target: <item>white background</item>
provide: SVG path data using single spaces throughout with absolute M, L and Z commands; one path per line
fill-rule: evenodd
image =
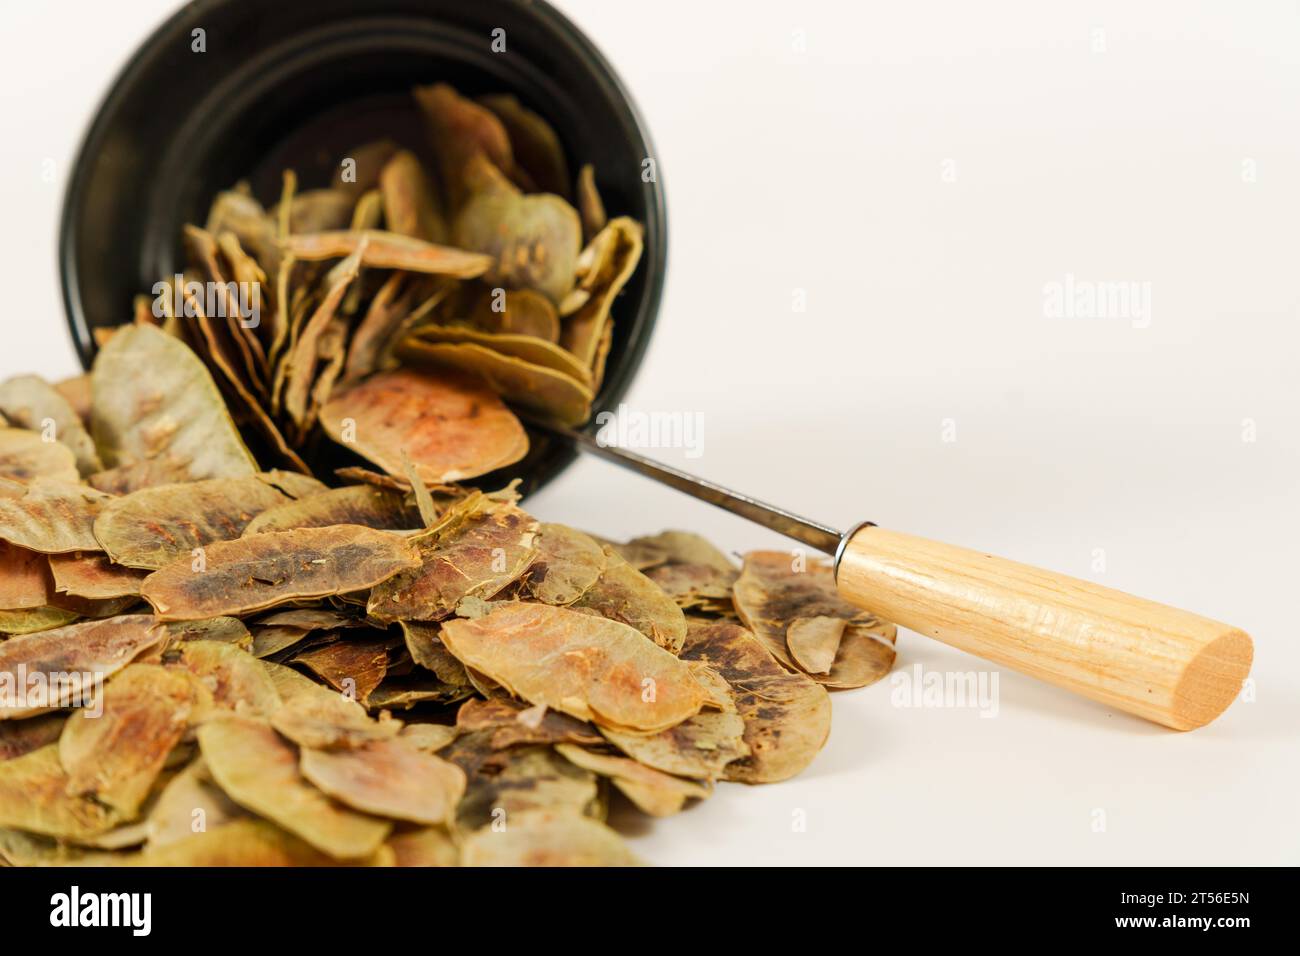
M 656 452 L 703 475 L 843 527 L 862 518 L 1059 569 L 1235 623 L 1256 637 L 1255 694 L 1204 730 L 1178 735 L 1007 672 L 1001 675 L 999 713 L 893 707 L 889 682 L 835 696 L 832 740 L 802 778 L 771 787 L 722 786 L 713 799 L 677 817 L 631 827 L 637 849 L 653 863 L 937 864 L 942 863 L 1299 863 L 1300 645 L 1295 634 L 1300 461 L 1300 185 L 1300 16 L 1294 3 L 870 3 L 569 0 L 562 5 L 616 64 L 655 133 L 672 226 L 668 291 L 653 346 L 629 399 L 638 410 L 700 414 L 705 427 L 702 458 Z M 58 297 L 54 244 L 63 177 L 91 111 L 127 54 L 172 8 L 168 0 L 0 5 L 0 122 L 4 126 L 0 376 L 31 370 L 58 377 L 76 370 Z M 615 537 L 679 526 L 701 530 L 729 550 L 786 546 L 783 540 L 600 462 L 584 461 L 530 503 L 538 514 Z M 1044 285 L 1066 278 L 1151 283 L 1151 321 L 1045 318 Z M 983 670 L 980 661 L 903 632 L 899 669 Z

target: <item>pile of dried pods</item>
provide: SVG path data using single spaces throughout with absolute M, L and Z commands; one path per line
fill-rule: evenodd
M 828 689 L 866 686 L 890 670 L 895 630 L 837 598 L 829 568 L 776 551 L 748 554 L 741 568 L 697 534 L 672 531 L 618 545 L 526 514 L 512 485 L 486 492 L 461 484 L 520 461 L 530 442 L 511 405 L 573 425 L 586 421 L 612 339 L 611 305 L 638 264 L 641 228 L 630 219 L 607 220 L 589 166 L 570 190 L 567 162 L 551 127 L 510 97 L 464 98 L 440 84 L 414 92 L 430 133 L 427 150 L 376 142 L 353 150 L 338 184 L 298 194 L 293 174 L 269 213 L 244 189 L 218 195 L 206 227 L 185 230 L 193 270 L 137 304 L 135 322 L 108 331 L 90 375 L 52 385 L 29 375 L 0 383 L 0 862 L 13 864 L 278 865 L 623 864 L 637 861 L 604 819 L 612 790 L 649 815 L 666 816 L 710 795 L 717 781 L 776 782 L 800 772 L 823 745 L 831 728 Z M 356 464 L 312 473 L 329 455 L 352 455 Z

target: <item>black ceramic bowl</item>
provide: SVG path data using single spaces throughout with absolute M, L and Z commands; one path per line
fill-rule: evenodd
M 630 215 L 645 224 L 645 254 L 632 281 L 614 306 L 615 334 L 596 411 L 616 407 L 644 353 L 660 302 L 666 266 L 666 213 L 661 182 L 642 182 L 643 160 L 656 155 L 637 109 L 609 63 L 571 21 L 539 0 L 194 0 L 156 30 L 116 78 L 82 144 L 65 196 L 59 244 L 60 266 L 67 317 L 82 363 L 89 366 L 96 352 L 91 330 L 128 320 L 133 295 L 148 292 L 156 281 L 180 271 L 182 225 L 204 221 L 213 195 L 245 178 L 261 199 L 275 200 L 283 167 L 295 168 L 302 188 L 327 185 L 338 157 L 357 144 L 384 136 L 407 142 L 423 141 L 409 91 L 415 85 L 445 80 L 469 95 L 508 91 L 552 122 L 574 167 L 593 162 L 600 192 L 611 215 Z M 573 460 L 573 451 L 540 441 L 521 468 L 526 490 L 534 490 Z M 505 53 L 491 49 L 496 30 L 505 30 Z M 206 53 L 193 51 L 194 30 L 202 30 Z

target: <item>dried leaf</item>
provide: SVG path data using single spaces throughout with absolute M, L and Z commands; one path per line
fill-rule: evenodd
M 382 196 L 384 218 L 392 232 L 434 243 L 446 242 L 447 229 L 441 213 L 436 195 L 417 157 L 409 151 L 403 150 L 394 154 L 384 166 L 379 178 L 379 186 Z
M 137 658 L 159 647 L 166 638 L 165 631 L 154 628 L 155 620 L 149 615 L 127 615 L 109 619 L 79 623 L 32 635 L 0 642 L 0 688 L 9 692 L 0 696 L 0 719 L 25 717 L 52 708 L 60 708 L 88 702 L 99 690 L 97 682 L 120 670 Z M 24 700 L 17 687 L 5 685 L 10 681 L 17 683 L 19 674 L 45 676 L 36 686 L 41 692 L 28 694 Z
M 524 699 L 606 727 L 653 732 L 666 729 L 699 712 L 707 697 L 692 669 L 627 625 L 571 610 L 543 605 L 518 604 L 499 607 L 480 620 L 452 620 L 443 625 L 443 642 L 465 665 L 481 672 Z
M 162 624 L 168 635 L 169 644 L 174 644 L 186 641 L 212 641 L 229 644 L 244 651 L 250 651 L 253 642 L 252 637 L 245 625 L 238 618 L 218 616 L 213 618 Z
M 284 249 L 297 260 L 307 262 L 350 256 L 360 252 L 359 265 L 365 268 L 381 268 L 470 279 L 483 275 L 494 263 L 493 258 L 480 252 L 436 244 L 396 233 L 377 230 L 354 231 L 341 230 L 291 236 L 284 242 Z
M 404 474 L 411 486 L 412 492 L 420 518 L 421 526 L 427 528 L 432 526 L 437 522 L 440 511 L 435 505 L 429 488 L 420 477 L 418 471 L 404 450 L 401 455 Z
M 501 353 L 473 342 L 430 342 L 419 339 L 407 339 L 397 350 L 398 358 L 417 366 L 443 370 L 455 370 L 478 377 L 494 392 L 509 401 L 533 410 L 564 425 L 574 426 L 585 423 L 590 416 L 593 394 L 588 385 L 562 372 Z
M 73 596 L 101 600 L 138 595 L 141 582 L 146 575 L 145 571 L 116 565 L 106 554 L 74 552 L 70 554 L 52 554 L 47 557 L 56 591 Z
M 456 210 L 464 200 L 467 190 L 466 167 L 473 158 L 483 155 L 499 169 L 511 169 L 514 164 L 509 136 L 503 124 L 489 110 L 461 96 L 450 85 L 440 83 L 416 88 L 412 94 L 423 117 L 436 155 L 440 164 L 440 179 L 447 192 L 451 209 Z
M 310 424 L 307 417 L 308 402 L 317 374 L 317 366 L 322 342 L 335 320 L 337 311 L 350 286 L 356 280 L 365 248 L 364 242 L 359 248 L 336 266 L 327 277 L 328 286 L 320 302 L 292 341 L 289 353 L 280 367 L 283 374 L 283 408 L 302 433 Z M 342 350 L 341 337 L 337 347 Z M 276 396 L 281 394 L 277 387 Z
M 274 867 L 392 865 L 392 852 L 376 852 L 364 859 L 343 859 L 324 853 L 266 820 L 254 819 L 240 819 L 193 834 L 175 842 L 147 850 L 140 859 L 140 865 L 158 867 Z
M 323 750 L 352 749 L 368 743 L 393 739 L 403 728 L 397 720 L 373 720 L 367 716 L 364 708 L 349 696 L 312 684 L 314 691 L 302 693 L 288 701 L 271 715 L 272 726 L 283 736 L 302 747 Z
M 204 230 L 213 236 L 227 230 L 232 232 L 238 239 L 242 247 L 250 251 L 257 258 L 267 275 L 275 274 L 279 267 L 279 255 L 276 243 L 276 222 L 254 198 L 236 190 L 220 192 L 213 201 Z
M 591 164 L 585 164 L 579 171 L 575 193 L 577 206 L 582 221 L 584 242 L 589 242 L 605 227 L 608 221 L 605 208 L 595 183 L 594 168 Z
M 101 457 L 108 468 L 147 462 L 182 472 L 187 480 L 251 475 L 259 469 L 246 448 L 206 367 L 184 344 L 152 326 L 132 326 L 121 331 L 98 353 L 92 373 L 93 405 L 93 435 Z
M 744 740 L 750 749 L 750 756 L 727 764 L 724 772 L 726 779 L 752 783 L 769 783 L 787 779 L 804 770 L 824 744 L 830 732 L 831 707 L 828 692 L 809 677 L 784 669 L 748 630 L 732 623 L 706 623 L 692 621 L 682 652 L 682 660 L 704 662 L 721 674 L 733 689 L 736 707 L 745 724 Z
M 667 563 L 651 568 L 645 572 L 646 576 L 668 594 L 679 607 L 703 612 L 730 613 L 734 610 L 731 599 L 732 588 L 739 573 L 735 570 L 723 571 L 705 564 Z
M 335 168 L 341 170 L 348 169 L 347 160 L 354 178 L 341 180 L 334 188 L 344 190 L 358 196 L 379 186 L 379 178 L 383 169 L 389 160 L 400 148 L 396 142 L 387 138 L 360 144 L 352 148 L 335 164 Z
M 560 606 L 571 605 L 595 585 L 605 568 L 606 560 L 605 553 L 600 544 L 586 534 L 563 525 L 546 523 L 540 526 L 537 557 L 529 569 L 527 580 L 528 588 L 535 598 L 543 603 Z
M 537 190 L 567 198 L 569 186 L 569 169 L 563 148 L 554 130 L 543 117 L 524 107 L 512 93 L 479 97 L 478 102 L 498 118 L 507 132 L 516 164 L 525 171 Z
M 406 620 L 400 622 L 407 649 L 416 664 L 434 673 L 441 682 L 451 685 L 465 685 L 469 683 L 469 678 L 462 664 L 446 649 L 438 635 L 439 626 Z
M 0 722 L 0 762 L 13 759 L 58 741 L 67 718 L 64 713 L 52 713 L 20 720 L 11 720 Z
M 69 796 L 90 798 L 110 809 L 118 820 L 134 820 L 170 753 L 187 729 L 196 693 L 188 680 L 151 664 L 132 664 L 108 683 L 103 695 L 102 712 L 84 708 L 68 719 L 59 741 L 59 757 L 68 778 L 64 790 Z
M 382 817 L 430 825 L 450 822 L 466 786 L 466 776 L 460 768 L 399 739 L 366 742 L 355 748 L 330 751 L 306 748 L 301 755 L 301 773 L 322 791 L 354 809 Z
M 826 563 L 796 560 L 787 552 L 753 552 L 746 555 L 743 570 L 735 585 L 733 596 L 739 616 L 776 658 L 791 668 L 799 667 L 787 643 L 787 631 L 792 622 L 801 618 L 836 617 L 848 622 L 837 647 L 834 663 L 828 673 L 812 673 L 814 679 L 830 687 L 849 688 L 867 686 L 887 674 L 894 664 L 896 628 L 843 600 L 836 592 L 833 569 Z
M 408 282 L 408 273 L 394 272 L 373 296 L 362 320 L 353 333 L 345 361 L 344 383 L 351 384 L 378 370 L 395 336 L 412 315 L 412 302 L 418 287 Z
M 751 754 L 749 746 L 744 740 L 745 722 L 739 713 L 704 711 L 673 727 L 656 734 L 647 735 L 605 730 L 604 736 L 625 753 L 646 766 L 674 775 L 704 780 L 722 779 L 726 765 Z
M 185 672 L 193 676 L 210 693 L 212 705 L 220 709 L 247 714 L 271 715 L 281 706 L 281 698 L 274 683 L 256 659 L 235 644 L 209 640 L 186 640 L 170 649 L 165 656 L 166 666 L 174 672 Z
M 190 559 L 194 552 L 216 542 L 237 539 L 252 519 L 263 512 L 293 500 L 257 476 L 222 478 L 150 487 L 110 501 L 101 510 L 94 524 L 95 537 L 114 562 L 130 567 L 156 570 L 180 558 Z
M 461 846 L 461 865 L 475 867 L 581 867 L 638 866 L 642 864 L 615 832 L 602 824 L 576 815 L 557 813 L 521 815 L 514 824 L 498 831 L 488 827 L 469 837 Z
M 383 637 L 374 639 L 339 641 L 296 654 L 290 662 L 307 668 L 336 690 L 365 704 L 374 690 L 381 684 L 388 670 L 388 652 L 391 639 Z
M 232 541 L 214 543 L 205 549 L 204 570 L 196 571 L 189 558 L 183 558 L 151 574 L 142 584 L 141 594 L 153 607 L 163 620 L 189 620 L 254 611 L 301 598 L 320 597 L 370 588 L 399 572 L 419 565 L 419 558 L 412 543 L 394 534 L 351 525 L 337 525 L 260 534 Z
M 668 530 L 655 535 L 638 537 L 617 549 L 629 559 L 627 551 L 653 551 L 662 553 L 662 562 L 701 565 L 705 565 L 721 572 L 735 574 L 736 568 L 730 558 L 702 536 L 691 532 L 676 530 Z
M 585 385 L 590 385 L 590 371 L 570 353 L 551 342 L 526 334 L 514 334 L 483 331 L 468 325 L 427 325 L 412 332 L 412 341 L 419 343 L 474 344 L 508 357 L 555 371 Z
M 0 427 L 0 476 L 24 483 L 29 483 L 37 479 L 44 479 L 72 483 L 78 482 L 80 478 L 74 454 L 65 444 L 52 440 L 45 440 L 41 433 L 20 428 Z
M 712 789 L 698 783 L 678 778 L 643 765 L 635 760 L 596 752 L 571 744 L 557 744 L 555 750 L 578 766 L 608 778 L 642 811 L 652 816 L 661 817 L 675 814 L 683 808 L 687 799 L 703 799 L 710 795 Z
M 629 564 L 612 548 L 604 547 L 605 566 L 599 578 L 572 606 L 592 610 L 607 618 L 632 626 L 659 645 L 674 654 L 678 653 L 686 634 L 686 622 L 682 611 L 668 594 L 650 579 Z
M 395 865 L 401 867 L 453 867 L 459 865 L 459 850 L 444 827 L 421 827 L 403 832 L 395 833 L 389 840 L 387 845 L 395 853 Z
M 525 195 L 505 184 L 477 190 L 467 199 L 454 221 L 452 236 L 459 247 L 488 255 L 493 265 L 483 274 L 485 283 L 510 289 L 531 288 L 545 295 L 558 306 L 573 287 L 582 240 L 582 225 L 577 211 L 559 196 L 547 194 Z M 492 176 L 489 169 L 470 174 Z
M 842 618 L 823 616 L 796 618 L 789 623 L 786 634 L 787 646 L 791 657 L 800 668 L 811 675 L 829 674 L 834 663 L 848 622 Z
M 293 499 L 300 499 L 324 492 L 328 488 L 312 476 L 287 471 L 273 470 L 256 475 L 259 480 L 275 488 L 286 496 Z
M 437 525 L 412 540 L 421 555 L 421 567 L 395 576 L 372 590 L 366 611 L 373 619 L 387 623 L 398 621 L 433 621 L 446 617 L 467 597 L 490 598 L 524 575 L 536 552 L 537 521 L 512 504 L 476 494 L 450 507 Z
M 290 501 L 266 510 L 253 519 L 243 531 L 246 536 L 267 532 L 345 524 L 358 525 L 379 530 L 409 530 L 421 527 L 419 514 L 404 494 L 366 485 L 357 485 L 328 490 L 296 501 Z
M 362 622 L 336 611 L 321 609 L 293 609 L 268 616 L 254 625 L 255 633 L 250 651 L 255 657 L 262 658 L 273 657 L 301 643 L 311 634 L 318 631 L 360 625 Z
M 247 815 L 245 811 L 227 797 L 212 780 L 202 759 L 196 758 L 166 784 L 148 816 L 146 823 L 146 838 L 149 851 L 185 841 L 196 833 L 210 832 Z
M 464 834 L 483 828 L 511 827 L 515 820 L 533 811 L 561 811 L 575 815 L 604 817 L 604 808 L 596 776 L 561 757 L 548 747 L 528 746 L 497 750 L 490 743 L 491 731 L 460 735 L 441 755 L 461 768 L 467 775 L 467 791 L 458 808 L 454 830 Z
M 556 307 L 544 294 L 527 288 L 512 290 L 493 289 L 490 294 L 480 296 L 468 315 L 469 322 L 484 332 L 532 337 L 550 343 L 559 343 L 560 323 Z M 583 367 L 583 380 L 590 378 Z
M 18 546 L 45 553 L 61 553 L 102 550 L 93 532 L 94 521 L 111 496 L 84 486 L 42 479 L 38 479 L 28 486 L 23 497 L 0 496 L 0 538 Z
M 58 744 L 54 743 L 7 761 L 0 762 L 0 827 L 10 827 L 67 840 L 85 839 L 106 832 L 118 821 L 111 809 L 90 798 L 68 794 L 67 784 L 69 779 L 60 762 Z
M 469 700 L 458 710 L 456 727 L 463 733 L 492 729 L 491 745 L 495 750 L 523 744 L 544 744 L 569 743 L 594 747 L 602 742 L 601 734 L 590 724 L 559 712 L 545 709 L 538 722 L 526 721 L 523 717 L 531 709 L 516 701 L 498 698 L 490 700 Z
M 336 469 L 335 474 L 340 480 L 364 484 L 371 487 L 375 487 L 407 494 L 411 491 L 410 482 L 404 477 L 387 474 L 383 474 L 358 466 L 350 466 Z M 444 485 L 443 489 L 451 489 L 457 487 L 452 485 Z
M 310 233 L 347 228 L 352 218 L 354 207 L 359 197 L 351 190 L 340 187 L 297 192 L 290 200 L 287 222 L 289 232 L 295 234 Z M 280 220 L 286 211 L 279 204 L 268 211 L 271 220 Z
M 458 735 L 458 729 L 454 726 L 430 723 L 412 723 L 403 727 L 399 735 L 405 741 L 425 752 L 434 753 L 443 749 L 453 742 Z
M 463 685 L 447 684 L 430 675 L 414 673 L 406 676 L 388 677 L 370 695 L 366 703 L 369 711 L 408 709 L 422 703 L 441 704 L 450 704 L 466 698 L 472 693 L 472 689 Z
M 78 619 L 81 615 L 73 610 L 51 606 L 43 606 L 34 608 L 11 610 L 0 610 L 0 634 L 12 636 L 28 635 L 64 626 Z
M 53 583 L 46 555 L 0 541 L 0 608 L 9 610 L 38 608 L 49 605 L 53 594 Z
M 643 249 L 643 229 L 638 223 L 624 216 L 610 221 L 583 251 L 582 258 L 591 258 L 591 263 L 579 287 L 589 295 L 582 307 L 565 321 L 559 343 L 593 369 L 593 379 L 599 382 L 602 363 L 597 362 L 601 340 L 609 325 L 612 303 L 634 273 Z
M 91 378 L 88 372 L 55 382 L 53 387 L 68 403 L 85 426 L 89 423 L 91 416 L 92 399 Z
M 337 442 L 353 449 L 391 474 L 402 475 L 401 453 L 405 452 L 415 464 L 422 478 L 430 485 L 476 477 L 518 461 L 528 450 L 527 436 L 518 420 L 492 392 L 465 376 L 404 370 L 377 375 L 331 400 L 321 411 L 321 424 L 326 433 Z
M 372 855 L 386 838 L 392 825 L 342 807 L 305 781 L 299 772 L 297 750 L 281 738 L 269 725 L 245 718 L 229 716 L 207 722 L 197 731 L 200 747 L 213 779 L 234 802 L 272 821 L 336 860 L 358 860 Z
M 84 476 L 102 470 L 102 464 L 81 417 L 65 397 L 57 390 L 38 376 L 26 375 L 11 378 L 0 384 L 0 416 L 11 424 L 43 435 L 47 434 L 73 452 L 79 473 Z

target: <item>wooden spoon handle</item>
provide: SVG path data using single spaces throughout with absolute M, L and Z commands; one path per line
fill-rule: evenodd
M 866 525 L 852 534 L 842 547 L 837 566 L 837 587 L 847 600 L 883 618 L 953 646 L 1177 730 L 1195 729 L 1215 719 L 1235 699 L 1252 665 L 1253 645 L 1247 633 L 1228 625 L 1088 582 L 970 550 Z

